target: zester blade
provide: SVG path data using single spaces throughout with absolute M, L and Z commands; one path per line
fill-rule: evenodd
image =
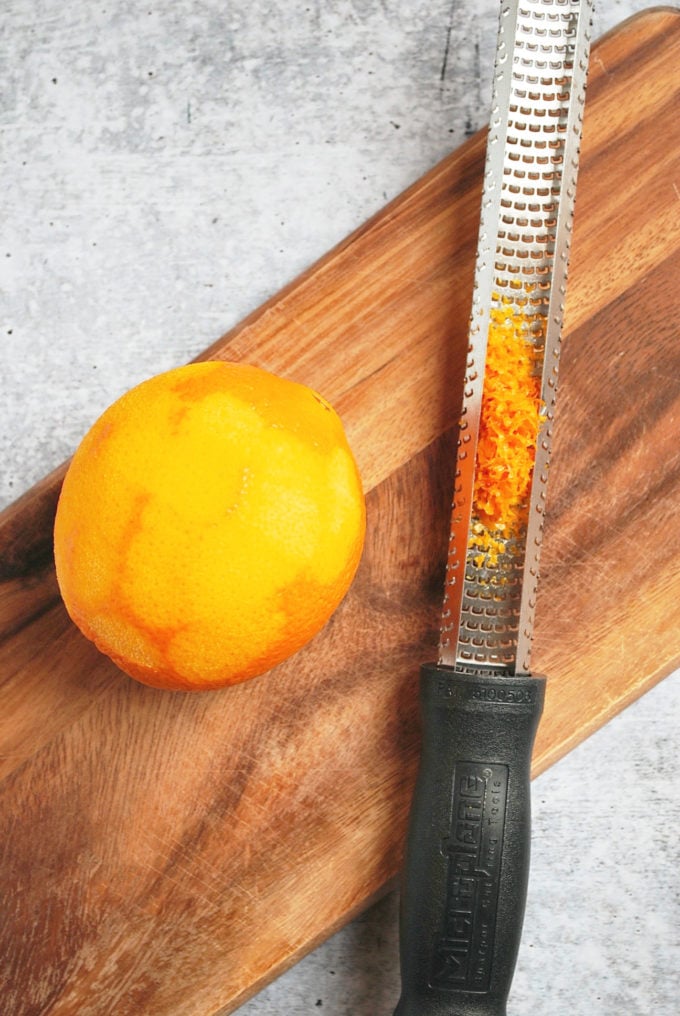
M 530 652 L 559 361 L 559 354 L 591 32 L 592 0 L 502 0 L 494 75 L 464 395 L 460 426 L 440 647 L 440 664 L 498 669 L 499 674 L 530 673 Z M 504 424 L 511 433 L 517 405 L 534 405 L 533 421 L 518 420 L 528 434 L 520 470 L 509 446 L 499 448 L 484 430 L 492 396 L 487 354 L 502 325 L 507 348 L 523 367 L 513 379 L 515 406 L 509 404 Z M 496 474 L 517 482 L 518 497 L 510 521 L 490 515 L 474 482 L 487 468 L 491 442 Z

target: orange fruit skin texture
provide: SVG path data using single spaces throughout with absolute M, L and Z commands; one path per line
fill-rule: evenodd
M 309 388 L 250 365 L 214 361 L 189 365 L 163 373 L 133 388 L 105 411 L 85 436 L 69 466 L 58 504 L 54 535 L 57 578 L 66 608 L 78 628 L 131 677 L 159 689 L 210 690 L 250 679 L 274 667 L 300 649 L 325 625 L 350 586 L 361 556 L 365 532 L 365 505 L 359 473 L 338 415 L 324 399 Z

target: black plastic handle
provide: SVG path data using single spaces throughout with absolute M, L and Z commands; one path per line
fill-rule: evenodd
M 530 764 L 535 734 L 543 707 L 545 678 L 524 676 L 501 676 L 493 672 L 428 664 L 421 669 L 421 705 L 424 725 L 421 761 L 412 805 L 401 900 L 401 958 L 402 994 L 394 1016 L 504 1016 L 521 936 L 528 878 L 530 845 Z

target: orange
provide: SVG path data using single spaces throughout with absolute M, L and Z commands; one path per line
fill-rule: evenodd
M 67 471 L 59 501 L 54 532 L 57 576 L 65 606 L 79 629 L 131 677 L 159 688 L 197 690 L 215 688 L 242 681 L 267 671 L 300 649 L 324 626 L 345 595 L 359 563 L 365 531 L 365 507 L 359 474 L 338 415 L 322 397 L 307 387 L 250 365 L 207 361 L 165 372 L 135 387 L 106 410 L 83 439 Z

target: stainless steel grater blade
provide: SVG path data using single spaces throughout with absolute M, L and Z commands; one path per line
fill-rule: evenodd
M 502 673 L 528 674 L 543 518 L 558 370 L 558 362 L 591 31 L 592 3 L 587 0 L 502 0 L 469 338 L 469 352 L 459 439 L 439 660 L 444 665 L 496 668 Z M 537 409 L 531 451 L 530 489 L 515 513 L 519 520 L 510 531 L 483 521 L 474 487 L 488 441 L 479 442 L 482 417 L 490 323 L 500 318 L 527 348 L 530 365 L 525 381 Z M 502 467 L 497 449 L 495 468 Z

